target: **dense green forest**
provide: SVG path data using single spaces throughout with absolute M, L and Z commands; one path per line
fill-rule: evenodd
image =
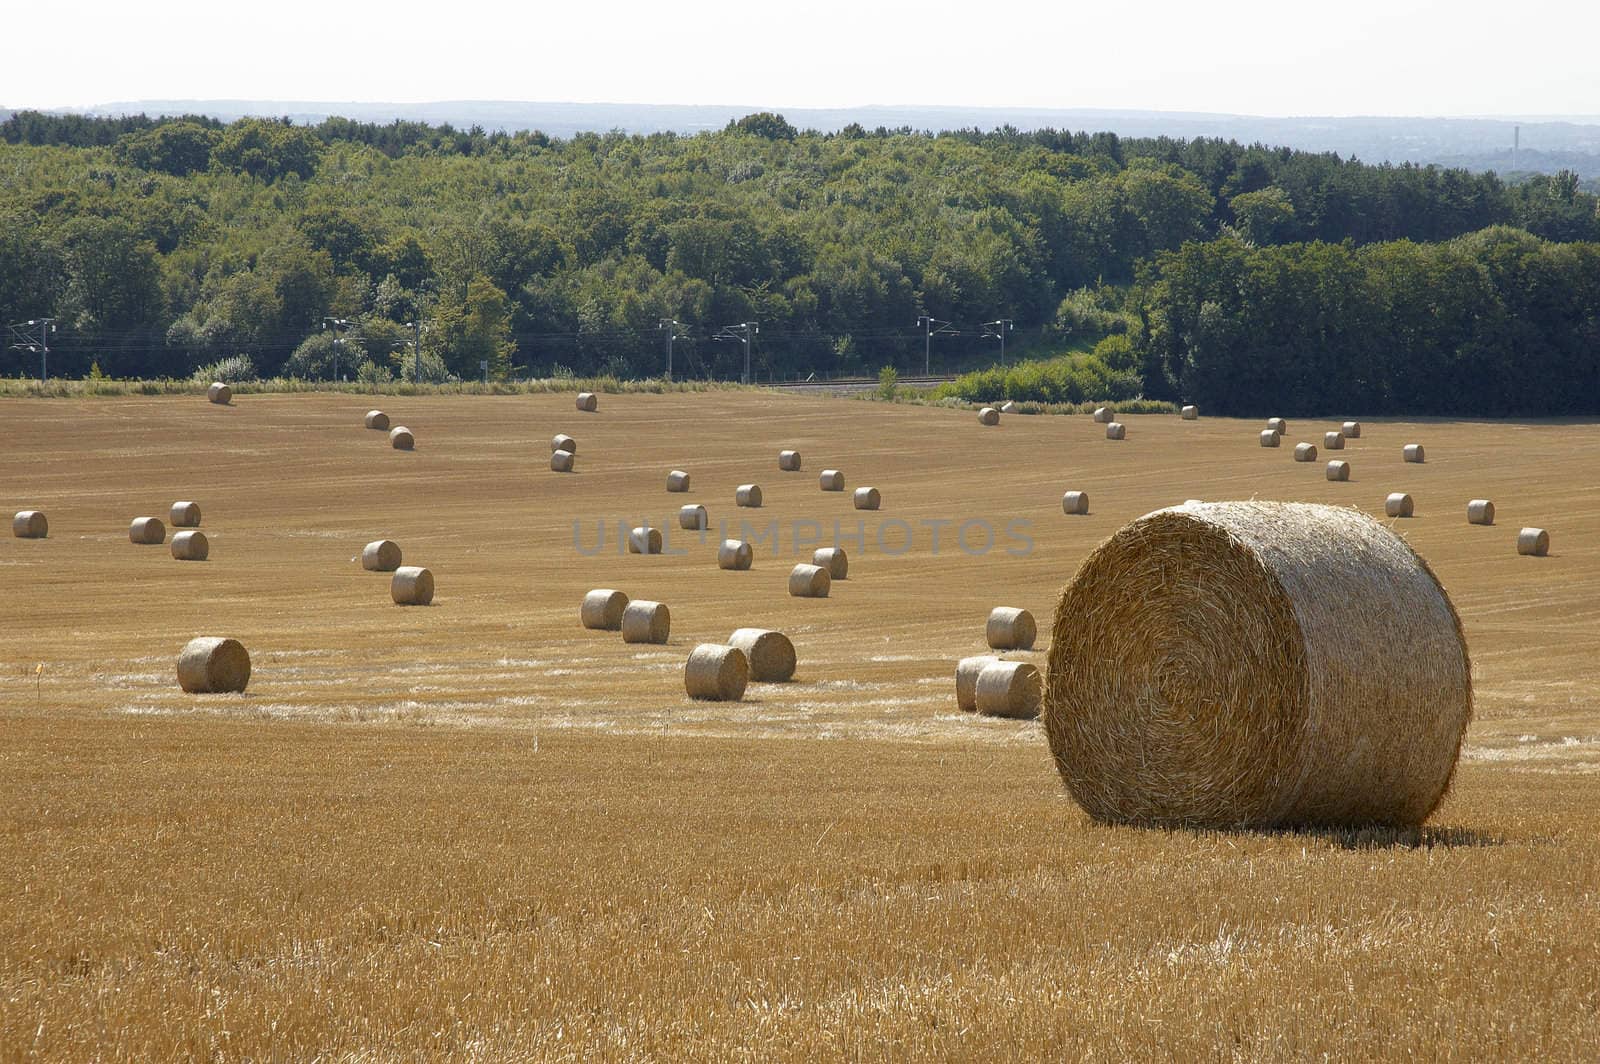
M 495 134 L 401 122 L 379 126 L 334 119 L 313 127 L 253 119 L 94 119 L 23 112 L 0 124 L 0 321 L 53 317 L 52 373 L 179 377 L 208 362 L 245 355 L 260 375 L 329 376 L 412 374 L 409 322 L 422 322 L 422 376 L 589 374 L 660 375 L 668 320 L 679 321 L 673 353 L 678 376 L 738 378 L 744 347 L 712 338 L 728 324 L 759 322 L 751 353 L 757 378 L 922 369 L 924 314 L 951 325 L 932 341 L 934 370 L 999 355 L 982 323 L 1009 319 L 1008 355 L 1068 353 L 1072 379 L 1124 393 L 1199 401 L 1217 412 L 1326 409 L 1444 413 L 1587 413 L 1600 409 L 1600 203 L 1569 173 L 1508 185 L 1493 175 L 1407 166 L 1371 166 L 1331 156 L 1217 141 L 1139 140 L 1068 132 L 862 130 L 808 134 L 767 113 L 697 136 Z M 5 374 L 37 373 L 36 355 L 6 351 Z M 326 318 L 348 322 L 336 349 Z

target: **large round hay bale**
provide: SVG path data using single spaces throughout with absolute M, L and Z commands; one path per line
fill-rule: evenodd
M 1264 448 L 1279 448 L 1281 440 L 1281 434 L 1274 430 L 1268 429 L 1260 432 L 1260 445 Z
M 867 486 L 856 488 L 853 494 L 853 505 L 855 510 L 878 510 L 881 506 L 881 494 L 878 488 Z
M 1434 809 L 1449 784 L 1471 712 L 1471 673 L 1458 615 L 1429 568 L 1393 530 L 1353 509 L 1297 503 L 1227 502 L 1152 512 L 1123 528 L 1089 556 L 1059 598 L 1047 671 L 1045 726 L 1059 772 L 1072 795 L 1094 818 L 1111 821 L 1226 827 L 1421 823 Z
M 584 628 L 598 630 L 618 630 L 630 598 L 624 593 L 614 589 L 595 589 L 586 593 L 580 608 L 580 621 Z
M 1357 439 L 1361 437 L 1362 429 L 1361 423 L 1356 421 L 1345 421 L 1342 425 L 1342 435 L 1347 439 Z
M 390 427 L 390 418 L 384 411 L 375 409 L 367 412 L 364 418 L 364 424 L 366 428 L 372 430 L 387 431 Z
M 366 544 L 361 555 L 362 568 L 367 571 L 380 572 L 393 572 L 402 565 L 402 552 L 400 546 L 392 540 L 381 539 Z
M 177 560 L 205 561 L 208 557 L 209 547 L 208 541 L 204 533 L 197 530 L 188 530 L 173 535 L 170 544 L 171 556 Z
M 1035 642 L 1037 633 L 1036 622 L 1031 612 L 1025 609 L 1008 607 L 996 607 L 991 611 L 986 624 L 986 641 L 991 648 L 999 650 L 1031 650 Z
M 755 484 L 746 484 L 736 487 L 736 505 L 740 507 L 753 508 L 760 508 L 762 504 L 762 492 L 760 486 Z
M 1199 416 L 1198 406 L 1192 405 L 1186 405 L 1181 408 L 1181 418 L 1185 420 L 1197 420 Z
M 424 567 L 412 566 L 402 566 L 395 570 L 391 579 L 391 598 L 398 605 L 429 605 L 434 597 L 434 577 L 430 570 Z
M 664 603 L 645 600 L 635 600 L 628 603 L 624 610 L 621 623 L 621 632 L 624 643 L 664 644 L 668 641 L 670 626 L 670 611 Z
M 564 433 L 558 433 L 552 437 L 550 446 L 551 452 L 564 451 L 576 455 L 576 440 L 571 436 Z
M 1109 424 L 1115 420 L 1115 412 L 1113 408 L 1108 406 L 1102 406 L 1096 408 L 1093 413 L 1093 419 L 1094 423 Z
M 825 469 L 820 473 L 819 480 L 820 491 L 829 492 L 842 492 L 845 487 L 844 477 L 841 471 L 833 469 Z
M 213 382 L 208 388 L 207 394 L 208 400 L 212 403 L 220 405 L 227 405 L 231 403 L 232 393 L 231 388 L 223 382 Z
M 719 568 L 724 570 L 741 571 L 750 569 L 753 561 L 753 553 L 751 545 L 744 540 L 726 539 L 719 545 L 717 558 Z
M 1385 501 L 1385 516 L 1393 518 L 1411 518 L 1414 514 L 1414 501 L 1408 493 L 1397 492 L 1388 494 Z
M 831 580 L 843 580 L 847 578 L 848 572 L 848 556 L 843 548 L 835 547 L 814 549 L 812 564 L 827 570 Z
M 247 686 L 251 671 L 250 657 L 245 647 L 237 639 L 213 637 L 197 637 L 188 642 L 180 652 L 177 663 L 177 676 L 181 689 L 188 693 L 210 693 L 243 692 Z
M 201 523 L 201 510 L 198 504 L 192 501 L 177 501 L 172 504 L 169 511 L 170 523 L 176 528 L 190 528 L 199 527 Z
M 406 426 L 397 426 L 389 432 L 389 441 L 392 448 L 409 451 L 414 449 L 414 435 Z
M 750 679 L 757 682 L 788 682 L 793 676 L 798 662 L 793 642 L 781 632 L 756 628 L 741 628 L 733 632 L 727 643 L 745 654 L 748 662 Z
M 666 490 L 670 493 L 685 493 L 689 491 L 691 479 L 688 472 L 674 469 L 669 472 L 666 484 Z
M 1285 419 L 1277 417 L 1267 419 L 1267 430 L 1276 432 L 1281 436 L 1287 435 L 1287 424 Z
M 985 667 L 1001 659 L 993 655 L 979 655 L 960 659 L 957 664 L 955 678 L 957 708 L 965 712 L 976 712 L 975 692 L 978 676 Z
M 577 394 L 576 403 L 576 407 L 579 411 L 588 412 L 596 412 L 598 405 L 597 394 L 590 392 L 581 392 Z
M 1326 467 L 1326 479 L 1333 482 L 1344 482 L 1350 479 L 1350 464 L 1346 461 L 1334 460 L 1329 462 Z
M 978 414 L 978 419 L 981 425 L 986 426 L 997 426 L 1000 422 L 1000 412 L 994 407 L 985 406 L 981 408 Z
M 1037 667 L 1027 662 L 995 661 L 984 667 L 978 674 L 974 692 L 975 711 L 980 715 L 1018 719 L 1035 719 L 1039 714 L 1042 698 L 1042 681 Z
M 699 644 L 691 653 L 685 666 L 685 689 L 690 698 L 719 701 L 741 701 L 749 680 L 749 664 L 744 652 L 735 647 L 718 644 Z
M 40 539 L 48 537 L 48 524 L 46 516 L 42 511 L 34 510 L 24 510 L 16 513 L 13 520 L 13 533 L 15 538 Z
M 829 596 L 831 577 L 827 570 L 819 566 L 801 563 L 795 566 L 791 572 L 788 582 L 790 596 L 820 598 Z
M 130 542 L 137 545 L 157 545 L 166 541 L 166 530 L 162 521 L 155 517 L 143 516 L 133 519 L 130 525 L 129 534 Z
M 1480 525 L 1493 525 L 1495 520 L 1495 505 L 1491 500 L 1483 499 L 1469 500 L 1467 507 L 1467 519 L 1469 524 Z
M 1425 451 L 1422 445 L 1418 444 L 1406 444 L 1403 449 L 1403 458 L 1405 462 L 1410 463 L 1422 464 L 1425 463 Z
M 681 507 L 678 513 L 678 522 L 681 529 L 696 531 L 708 529 L 708 515 L 706 509 L 703 505 L 686 505 Z
M 1549 535 L 1544 529 L 1532 527 L 1525 527 L 1520 530 L 1517 540 L 1517 551 L 1518 555 L 1537 556 L 1547 556 L 1549 548 Z
M 1324 434 L 1323 446 L 1325 450 L 1339 450 L 1344 449 L 1345 443 L 1345 438 L 1341 432 L 1331 431 Z
M 663 546 L 663 538 L 660 530 L 649 526 L 638 526 L 629 530 L 626 549 L 628 553 L 637 554 L 661 554 Z
M 1122 423 L 1113 421 L 1106 425 L 1105 435 L 1107 440 L 1124 440 L 1126 436 L 1126 426 Z
M 1307 442 L 1301 442 L 1296 445 L 1294 453 L 1294 461 L 1307 463 L 1316 461 L 1318 453 L 1315 445 Z
M 1067 491 L 1062 498 L 1062 509 L 1064 514 L 1073 515 L 1084 515 L 1089 513 L 1089 498 L 1087 492 L 1081 491 Z
M 575 452 L 564 450 L 553 451 L 550 457 L 550 469 L 555 472 L 562 473 L 569 473 L 574 470 L 575 462 Z
M 801 454 L 796 450 L 781 450 L 779 456 L 778 463 L 780 471 L 800 471 L 802 464 Z

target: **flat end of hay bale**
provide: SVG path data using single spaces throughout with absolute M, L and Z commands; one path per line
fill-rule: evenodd
M 251 671 L 251 662 L 246 648 L 236 638 L 198 637 L 189 642 L 180 652 L 177 664 L 177 676 L 181 689 L 188 693 L 220 693 L 243 692 L 247 686 Z
M 793 677 L 798 662 L 793 642 L 782 632 L 757 628 L 742 628 L 734 631 L 727 643 L 744 653 L 749 663 L 749 676 L 752 681 L 778 683 L 787 682 Z
M 395 604 L 410 606 L 425 606 L 431 604 L 434 597 L 434 576 L 428 568 L 414 566 L 402 566 L 394 571 L 391 581 L 391 597 Z

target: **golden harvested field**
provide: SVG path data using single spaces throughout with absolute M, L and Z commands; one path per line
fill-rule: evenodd
M 247 394 L 225 409 L 195 398 L 0 401 L 0 506 L 46 510 L 50 538 L 0 542 L 0 1059 L 387 1059 L 1244 1058 L 1594 1059 L 1600 1040 L 1600 425 L 1366 421 L 1344 484 L 1290 455 L 1337 424 L 1293 419 L 1282 449 L 1260 449 L 1257 421 L 1134 416 L 1120 444 L 1087 417 L 1011 417 L 984 429 L 971 412 L 729 391 L 694 395 L 603 395 L 598 414 L 575 412 L 571 396 L 384 398 Z M 1454 597 L 1473 653 L 1478 712 L 1452 795 L 1421 834 L 1184 833 L 1096 826 L 1065 796 L 1037 723 L 976 719 L 954 708 L 954 661 L 983 650 L 983 621 L 992 605 L 1027 606 L 1047 635 L 1056 594 L 1089 549 L 1130 518 L 1187 499 L 1269 498 L 1346 503 L 1380 514 L 1388 491 L 1411 492 L 1417 517 L 1397 523 Z M 681 670 L 690 648 L 745 625 L 786 630 L 801 655 L 796 683 L 753 686 L 742 704 L 690 703 Z M 255 665 L 247 695 L 185 696 L 174 681 L 177 651 L 195 634 L 238 636 Z M 671 644 L 643 647 L 577 625 L 579 599 L 596 586 L 670 604 Z M 127 541 L 129 521 L 196 499 L 212 554 L 203 565 Z M 839 521 L 851 572 L 821 601 L 786 595 L 796 531 L 831 542 Z M 435 605 L 403 609 L 355 556 L 381 536 L 436 573 Z M 760 531 L 751 572 L 716 569 L 717 523 Z M 883 491 L 883 511 L 866 514 L 816 482 L 823 467 Z M 668 556 L 620 555 L 616 528 L 646 521 L 670 533 Z M 399 453 L 360 419 L 375 404 L 416 433 L 417 450 Z M 550 435 L 577 437 L 577 473 L 548 471 Z M 682 504 L 705 504 L 714 528 L 703 540 L 675 522 Z M 1549 558 L 1516 555 L 1522 525 L 1551 531 Z M 1494 499 L 1495 526 L 1466 525 L 1467 499 Z M 735 510 L 736 486 L 760 483 L 764 508 Z M 1089 491 L 1089 516 L 1061 514 L 1066 489 Z M 670 468 L 693 474 L 688 495 L 664 491 Z M 777 471 L 782 447 L 803 452 L 803 472 Z M 1400 461 L 1407 442 L 1426 445 L 1427 464 Z

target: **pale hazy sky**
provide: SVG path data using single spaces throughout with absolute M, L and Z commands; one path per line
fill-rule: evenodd
M 71 3 L 12 0 L 0 23 L 9 45 L 0 73 L 0 105 L 48 107 L 155 98 L 400 101 L 479 99 L 651 103 L 729 103 L 778 107 L 908 104 L 1162 109 L 1273 115 L 1600 115 L 1600 3 L 1593 1 L 1355 0 L 1311 6 L 1280 0 L 1025 3 L 1020 0 L 769 3 L 751 0 L 493 5 L 481 0 L 227 3 L 169 0 Z

